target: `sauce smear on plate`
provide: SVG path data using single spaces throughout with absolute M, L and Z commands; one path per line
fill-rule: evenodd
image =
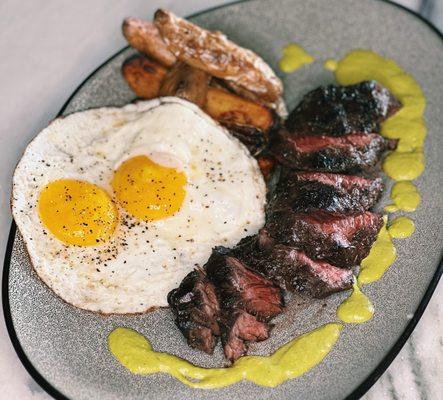
M 363 323 L 368 321 L 373 318 L 374 312 L 374 308 L 367 296 L 363 293 L 359 287 L 357 282 L 354 282 L 352 294 L 338 307 L 337 311 L 337 315 L 339 319 L 346 323 L 352 323 L 356 324 Z
M 109 349 L 120 363 L 133 373 L 141 375 L 147 375 L 160 372 L 169 374 L 190 387 L 211 389 L 224 387 L 243 380 L 248 380 L 260 386 L 274 387 L 287 380 L 295 378 L 307 372 L 321 362 L 328 354 L 338 339 L 343 326 L 336 323 L 330 323 L 303 335 L 285 344 L 270 356 L 245 356 L 239 359 L 230 368 L 204 368 L 198 367 L 183 359 L 166 353 L 154 351 L 149 342 L 144 336 L 131 329 L 119 327 L 112 331 L 108 338 Z

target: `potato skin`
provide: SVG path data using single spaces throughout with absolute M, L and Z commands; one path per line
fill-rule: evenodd
M 138 97 L 145 99 L 150 99 L 158 97 L 162 81 L 168 71 L 164 67 L 142 55 L 134 55 L 125 61 L 122 66 L 122 75 L 130 87 Z
M 241 47 L 230 41 L 220 32 L 211 32 L 181 18 L 166 10 L 158 9 L 155 14 L 154 22 L 158 29 L 163 40 L 178 59 L 196 68 L 204 70 L 215 77 L 232 82 L 237 86 L 252 92 L 266 104 L 275 102 L 280 98 L 283 91 L 282 83 L 265 61 L 252 51 Z
M 257 159 L 258 164 L 263 176 L 267 182 L 269 180 L 273 171 L 274 167 L 276 163 L 275 159 L 269 156 L 259 156 Z
M 246 146 L 252 156 L 256 157 L 263 152 L 267 145 L 269 140 L 268 134 L 252 126 L 248 125 L 238 125 L 220 122 L 223 126 L 227 128 L 230 133 Z
M 168 72 L 164 78 L 160 90 L 160 96 L 176 96 L 192 102 L 203 108 L 206 103 L 207 98 L 207 94 L 210 77 L 206 72 L 192 67 L 182 62 L 177 62 Z
M 122 26 L 122 32 L 128 42 L 132 47 L 166 67 L 170 67 L 175 64 L 177 60 L 173 53 L 168 48 L 162 39 L 157 28 L 153 23 L 138 18 L 130 17 L 124 20 Z
M 252 126 L 266 132 L 273 125 L 273 117 L 271 111 L 265 107 L 261 105 L 228 92 L 220 88 L 210 87 L 207 94 L 207 99 L 205 109 L 213 118 L 223 123 L 233 125 Z

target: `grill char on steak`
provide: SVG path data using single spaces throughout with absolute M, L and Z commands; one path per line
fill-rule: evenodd
M 325 260 L 334 265 L 346 268 L 350 268 L 359 264 L 369 253 L 371 247 L 383 223 L 382 215 L 367 212 L 355 215 L 340 215 L 317 211 L 309 214 L 305 213 L 296 213 L 290 210 L 283 210 L 273 213 L 268 219 L 266 227 L 271 237 L 280 243 L 292 246 L 303 251 L 311 258 Z
M 397 140 L 388 140 L 377 134 L 372 134 L 356 133 L 341 137 L 321 136 L 296 136 L 282 129 L 275 137 L 271 145 L 271 152 L 281 164 L 293 169 L 322 171 L 326 172 L 351 173 L 359 172 L 368 170 L 375 166 L 385 151 L 395 149 Z
M 220 310 L 218 300 L 216 296 L 214 285 L 208 279 L 203 270 L 194 270 L 185 277 L 178 288 L 174 289 L 168 295 L 168 302 L 175 317 L 175 322 L 187 340 L 189 346 L 203 351 L 211 355 L 217 342 L 217 338 L 220 334 L 220 329 L 218 323 L 218 318 Z
M 310 259 L 305 253 L 290 246 L 276 243 L 263 228 L 258 235 L 243 239 L 233 251 L 236 256 L 246 262 L 249 267 L 277 283 L 285 289 L 292 292 L 297 291 L 318 298 L 324 298 L 336 292 L 351 288 L 353 280 L 353 270 L 340 268 L 323 261 Z
M 226 358 L 233 362 L 247 352 L 247 342 L 264 340 L 268 338 L 270 327 L 267 322 L 273 317 L 282 312 L 283 306 L 283 299 L 281 289 L 268 279 L 247 268 L 243 262 L 229 254 L 230 250 L 220 247 L 214 249 L 205 267 L 207 275 L 214 284 L 220 303 L 221 313 L 219 319 L 223 347 Z
M 379 198 L 383 188 L 382 178 L 368 179 L 361 177 L 328 173 L 310 172 L 301 172 L 285 171 L 270 199 L 269 209 L 275 211 L 286 209 L 290 209 L 296 212 L 310 212 L 318 210 L 323 210 L 328 212 L 341 214 L 346 213 L 361 213 L 373 207 Z
M 175 322 L 187 340 L 190 346 L 212 354 L 217 338 L 220 334 L 226 358 L 233 362 L 247 352 L 247 342 L 264 340 L 268 338 L 270 329 L 269 320 L 283 311 L 283 300 L 281 288 L 263 276 L 249 269 L 239 260 L 231 255 L 229 249 L 219 247 L 214 249 L 212 254 L 203 270 L 194 270 L 186 276 L 179 287 L 171 291 L 168 296 L 168 301 L 175 317 Z
M 390 92 L 375 81 L 366 81 L 358 84 L 347 86 L 328 85 L 317 88 L 306 95 L 301 102 L 290 114 L 286 122 L 287 130 L 298 135 L 316 135 L 341 136 L 357 132 L 368 133 L 379 132 L 380 123 L 397 111 L 401 105 L 390 93 Z

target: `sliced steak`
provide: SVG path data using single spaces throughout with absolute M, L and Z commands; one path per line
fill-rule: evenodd
M 221 309 L 225 310 L 242 309 L 262 320 L 268 320 L 282 312 L 283 305 L 281 289 L 268 279 L 247 268 L 245 264 L 236 258 L 230 255 L 230 250 L 222 247 L 218 247 L 214 249 L 212 254 L 205 266 L 206 273 L 208 277 L 214 285 L 219 299 Z
M 266 227 L 270 235 L 278 242 L 295 247 L 303 251 L 310 257 L 316 259 L 324 259 L 334 265 L 345 268 L 350 268 L 359 264 L 369 253 L 371 246 L 383 224 L 382 216 L 368 211 L 360 214 L 352 215 L 338 215 L 319 211 L 308 214 L 304 213 L 298 213 L 288 210 L 282 210 L 272 214 L 268 220 Z
M 353 280 L 353 271 L 349 269 L 340 268 L 323 261 L 310 259 L 305 253 L 290 246 L 279 244 L 275 244 L 263 228 L 259 235 L 243 240 L 233 251 L 239 258 L 244 259 L 250 267 L 277 283 L 285 289 L 292 292 L 297 291 L 318 298 L 324 298 L 336 292 L 351 288 Z
M 214 286 L 208 279 L 202 270 L 194 270 L 185 277 L 178 288 L 171 291 L 168 295 L 168 302 L 175 317 L 175 323 L 187 340 L 189 346 L 203 351 L 211 355 L 217 342 L 217 338 L 220 334 L 220 329 L 218 324 L 218 320 L 220 309 Z
M 296 136 L 282 129 L 275 137 L 271 146 L 271 152 L 282 164 L 292 169 L 322 171 L 327 172 L 346 172 L 351 173 L 363 171 L 370 169 L 376 165 L 385 151 L 391 149 L 395 149 L 397 141 L 393 140 L 388 140 L 377 134 L 368 134 L 356 133 L 341 137 L 321 136 Z
M 257 318 L 245 311 L 235 309 L 231 312 L 224 312 L 220 322 L 222 329 L 222 334 L 221 338 L 223 346 L 224 354 L 229 361 L 233 362 L 246 353 L 248 347 L 246 342 L 257 342 L 267 339 L 269 336 L 270 327 L 268 323 L 257 320 Z
M 219 247 L 214 250 L 205 267 L 208 278 L 213 282 L 220 304 L 221 312 L 219 320 L 221 329 L 222 339 L 225 355 L 230 361 L 234 361 L 246 352 L 248 341 L 254 341 L 265 340 L 268 336 L 269 328 L 267 321 L 282 312 L 283 306 L 282 290 L 270 280 L 247 268 L 243 262 L 230 255 L 230 249 Z
M 345 86 L 328 85 L 317 88 L 306 95 L 298 106 L 290 114 L 286 122 L 286 126 L 289 131 L 298 135 L 316 135 L 341 136 L 357 132 L 366 133 L 379 132 L 380 123 L 393 114 L 401 107 L 400 103 L 392 96 L 388 90 L 374 81 L 366 81 L 355 85 Z
M 310 212 L 318 210 L 323 210 L 332 213 L 361 213 L 373 207 L 379 198 L 383 189 L 382 178 L 370 179 L 366 179 L 361 177 L 329 173 L 311 172 L 300 172 L 286 171 L 280 180 L 269 202 L 269 209 L 275 211 L 289 208 L 296 212 Z

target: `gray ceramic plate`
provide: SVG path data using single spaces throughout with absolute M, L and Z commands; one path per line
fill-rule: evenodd
M 169 310 L 162 310 L 140 316 L 121 316 L 103 317 L 76 309 L 60 301 L 34 276 L 20 236 L 13 225 L 5 266 L 3 297 L 8 328 L 19 356 L 36 380 L 56 398 L 87 399 L 259 399 L 337 399 L 349 396 L 358 397 L 367 390 L 394 358 L 412 330 L 426 305 L 441 273 L 439 262 L 441 252 L 443 217 L 441 197 L 443 136 L 440 131 L 443 124 L 443 83 L 441 69 L 443 62 L 443 45 L 438 33 L 414 15 L 388 3 L 370 0 L 275 0 L 243 2 L 211 10 L 192 17 L 194 21 L 209 28 L 224 31 L 235 41 L 258 52 L 276 69 L 282 47 L 290 41 L 299 42 L 317 59 L 316 63 L 291 75 L 282 75 L 287 103 L 290 110 L 306 91 L 333 80 L 332 74 L 322 68 L 322 61 L 330 57 L 339 58 L 352 48 L 369 48 L 394 59 L 417 79 L 425 91 L 428 101 L 426 116 L 429 132 L 426 144 L 426 171 L 417 182 L 424 201 L 414 216 L 418 228 L 413 237 L 398 243 L 398 259 L 381 281 L 364 288 L 377 309 L 373 320 L 360 326 L 346 326 L 339 341 L 325 361 L 305 375 L 273 389 L 265 389 L 246 381 L 221 390 L 192 390 L 167 375 L 160 374 L 143 377 L 132 375 L 116 362 L 106 348 L 106 337 L 115 326 L 128 326 L 140 331 L 152 341 L 155 349 L 171 352 L 204 366 L 222 365 L 220 348 L 213 358 L 190 349 L 174 325 Z M 62 110 L 63 115 L 92 107 L 124 104 L 133 100 L 134 96 L 120 77 L 120 65 L 133 51 L 126 48 L 103 65 L 82 84 Z M 252 353 L 267 353 L 279 345 L 300 334 L 335 318 L 335 308 L 347 294 L 343 293 L 324 301 L 296 302 L 275 329 L 271 339 L 252 348 Z

